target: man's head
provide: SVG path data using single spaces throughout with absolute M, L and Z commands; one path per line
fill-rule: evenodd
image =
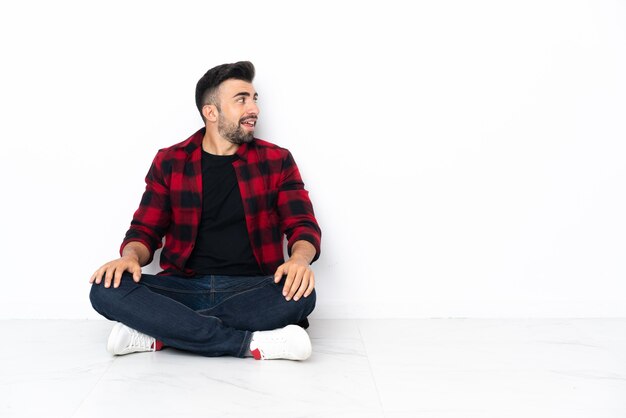
M 256 104 L 257 94 L 252 85 L 255 73 L 253 63 L 246 61 L 241 61 L 236 63 L 220 65 L 209 70 L 197 83 L 195 96 L 197 107 L 207 127 L 211 124 L 215 124 L 221 136 L 233 143 L 238 144 L 252 141 L 254 129 L 258 116 L 259 110 Z

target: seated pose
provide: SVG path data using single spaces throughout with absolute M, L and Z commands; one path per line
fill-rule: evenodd
M 121 258 L 106 263 L 92 275 L 90 297 L 93 308 L 107 319 L 117 321 L 108 339 L 107 350 L 115 355 L 146 351 L 156 351 L 168 346 L 206 356 L 250 356 L 256 359 L 279 359 L 306 360 L 311 354 L 307 317 L 315 308 L 314 274 L 309 265 L 319 257 L 321 233 L 308 195 L 293 157 L 287 149 L 253 137 L 259 111 L 256 92 L 252 83 L 255 71 L 252 63 L 244 61 L 211 68 L 197 83 L 195 98 L 205 126 L 183 142 L 158 151 L 146 177 L 146 188 L 120 249 Z M 162 247 L 159 263 L 163 271 L 156 275 L 142 274 L 141 267 L 150 263 L 156 250 Z M 289 258 L 285 263 L 283 247 L 286 235 Z

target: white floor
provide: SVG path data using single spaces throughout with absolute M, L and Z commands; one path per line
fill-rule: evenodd
M 309 330 L 314 346 L 313 356 L 306 362 L 274 361 L 228 358 L 207 358 L 171 349 L 155 353 L 141 353 L 112 358 L 105 350 L 105 342 L 112 323 L 105 321 L 0 321 L 0 417 L 340 417 L 437 417 L 481 418 L 490 417 L 563 417 L 626 418 L 626 319 L 516 320 L 473 320 L 429 319 L 423 320 L 312 320 Z

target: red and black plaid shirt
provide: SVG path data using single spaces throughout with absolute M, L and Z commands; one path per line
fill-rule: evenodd
M 248 233 L 254 256 L 265 274 L 273 274 L 280 264 L 284 262 L 283 246 L 284 236 L 288 237 L 288 253 L 297 240 L 305 240 L 313 244 L 316 250 L 314 261 L 320 256 L 321 231 L 315 218 L 313 208 L 293 157 L 289 151 L 263 140 L 256 139 L 250 143 L 241 145 L 236 153 L 238 157 L 233 163 L 242 199 Z M 161 274 L 190 275 L 195 273 L 185 267 L 195 245 L 202 211 L 202 173 L 201 166 L 202 144 L 205 129 L 203 128 L 181 143 L 158 151 L 146 177 L 146 189 L 120 249 L 120 254 L 128 242 L 137 241 L 146 245 L 152 257 L 155 251 L 162 246 L 162 237 L 166 236 L 160 258 Z

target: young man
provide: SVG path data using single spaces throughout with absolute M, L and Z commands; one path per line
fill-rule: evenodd
M 252 84 L 256 69 L 249 61 L 213 67 L 197 82 L 196 104 L 206 126 L 184 141 L 158 152 L 146 177 L 146 189 L 120 249 L 121 258 L 104 264 L 91 277 L 90 301 L 95 310 L 108 319 L 118 321 L 108 339 L 107 350 L 116 355 L 142 351 L 154 351 L 169 346 L 207 356 L 252 356 L 257 359 L 282 359 L 305 360 L 311 353 L 307 317 L 315 307 L 314 274 L 309 265 L 319 257 L 321 232 L 295 162 L 289 151 L 253 136 L 259 113 L 257 94 Z M 159 261 L 163 271 L 156 275 L 142 274 L 141 267 L 150 263 L 155 251 L 162 246 L 163 235 L 165 240 Z M 284 262 L 283 243 L 285 235 L 290 258 Z

